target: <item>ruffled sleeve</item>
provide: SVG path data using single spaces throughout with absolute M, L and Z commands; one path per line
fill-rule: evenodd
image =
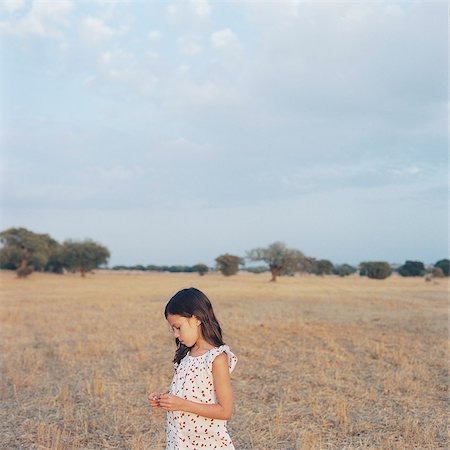
M 229 345 L 222 345 L 222 346 L 211 349 L 207 356 L 206 361 L 207 369 L 208 373 L 212 374 L 212 367 L 214 359 L 220 354 L 224 352 L 228 355 L 228 365 L 230 373 L 233 371 L 237 363 L 237 357 L 230 350 Z

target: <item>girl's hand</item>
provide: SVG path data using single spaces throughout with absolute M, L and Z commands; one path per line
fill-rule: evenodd
M 185 403 L 185 400 L 178 396 L 173 395 L 171 394 L 165 393 L 160 395 L 159 404 L 162 408 L 168 411 L 182 411 Z
M 159 400 L 159 396 L 162 394 L 152 392 L 148 394 L 148 398 L 153 409 L 154 408 L 160 408 Z

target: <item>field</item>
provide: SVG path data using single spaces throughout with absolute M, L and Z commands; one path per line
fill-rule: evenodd
M 13 273 L 0 272 L 1 292 L 1 314 L 0 449 L 164 449 L 165 412 L 152 412 L 146 397 L 147 390 L 166 391 L 171 380 L 174 342 L 163 316 L 164 303 L 180 288 L 194 286 L 205 291 L 211 300 L 224 332 L 224 340 L 239 359 L 232 377 L 235 403 L 229 431 L 237 449 L 435 449 L 448 447 L 448 282 L 393 277 L 380 281 L 353 276 L 348 278 L 303 276 L 280 278 L 277 283 L 268 283 L 268 274 L 242 274 L 227 278 L 217 274 L 150 274 L 109 273 L 100 271 L 89 276 L 34 274 L 26 280 L 16 279 Z

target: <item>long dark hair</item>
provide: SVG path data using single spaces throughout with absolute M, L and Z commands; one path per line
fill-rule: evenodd
M 170 299 L 165 308 L 165 318 L 167 319 L 168 315 L 179 315 L 190 319 L 194 314 L 201 322 L 201 330 L 203 338 L 209 343 L 215 347 L 224 345 L 221 328 L 215 315 L 210 301 L 206 295 L 201 291 L 195 288 L 191 287 L 179 291 Z M 173 362 L 179 364 L 191 348 L 181 344 L 178 338 L 174 338 L 177 347 Z

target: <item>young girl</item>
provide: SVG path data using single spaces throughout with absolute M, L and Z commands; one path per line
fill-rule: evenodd
M 235 449 L 227 430 L 227 420 L 231 418 L 233 403 L 233 397 L 230 376 L 238 360 L 222 339 L 222 331 L 213 311 L 212 305 L 206 295 L 196 288 L 188 288 L 180 291 L 174 295 L 166 305 L 165 316 L 175 336 L 176 350 L 174 360 L 174 376 L 168 393 L 150 393 L 148 397 L 153 408 L 162 408 L 167 411 L 166 428 L 166 450 Z

